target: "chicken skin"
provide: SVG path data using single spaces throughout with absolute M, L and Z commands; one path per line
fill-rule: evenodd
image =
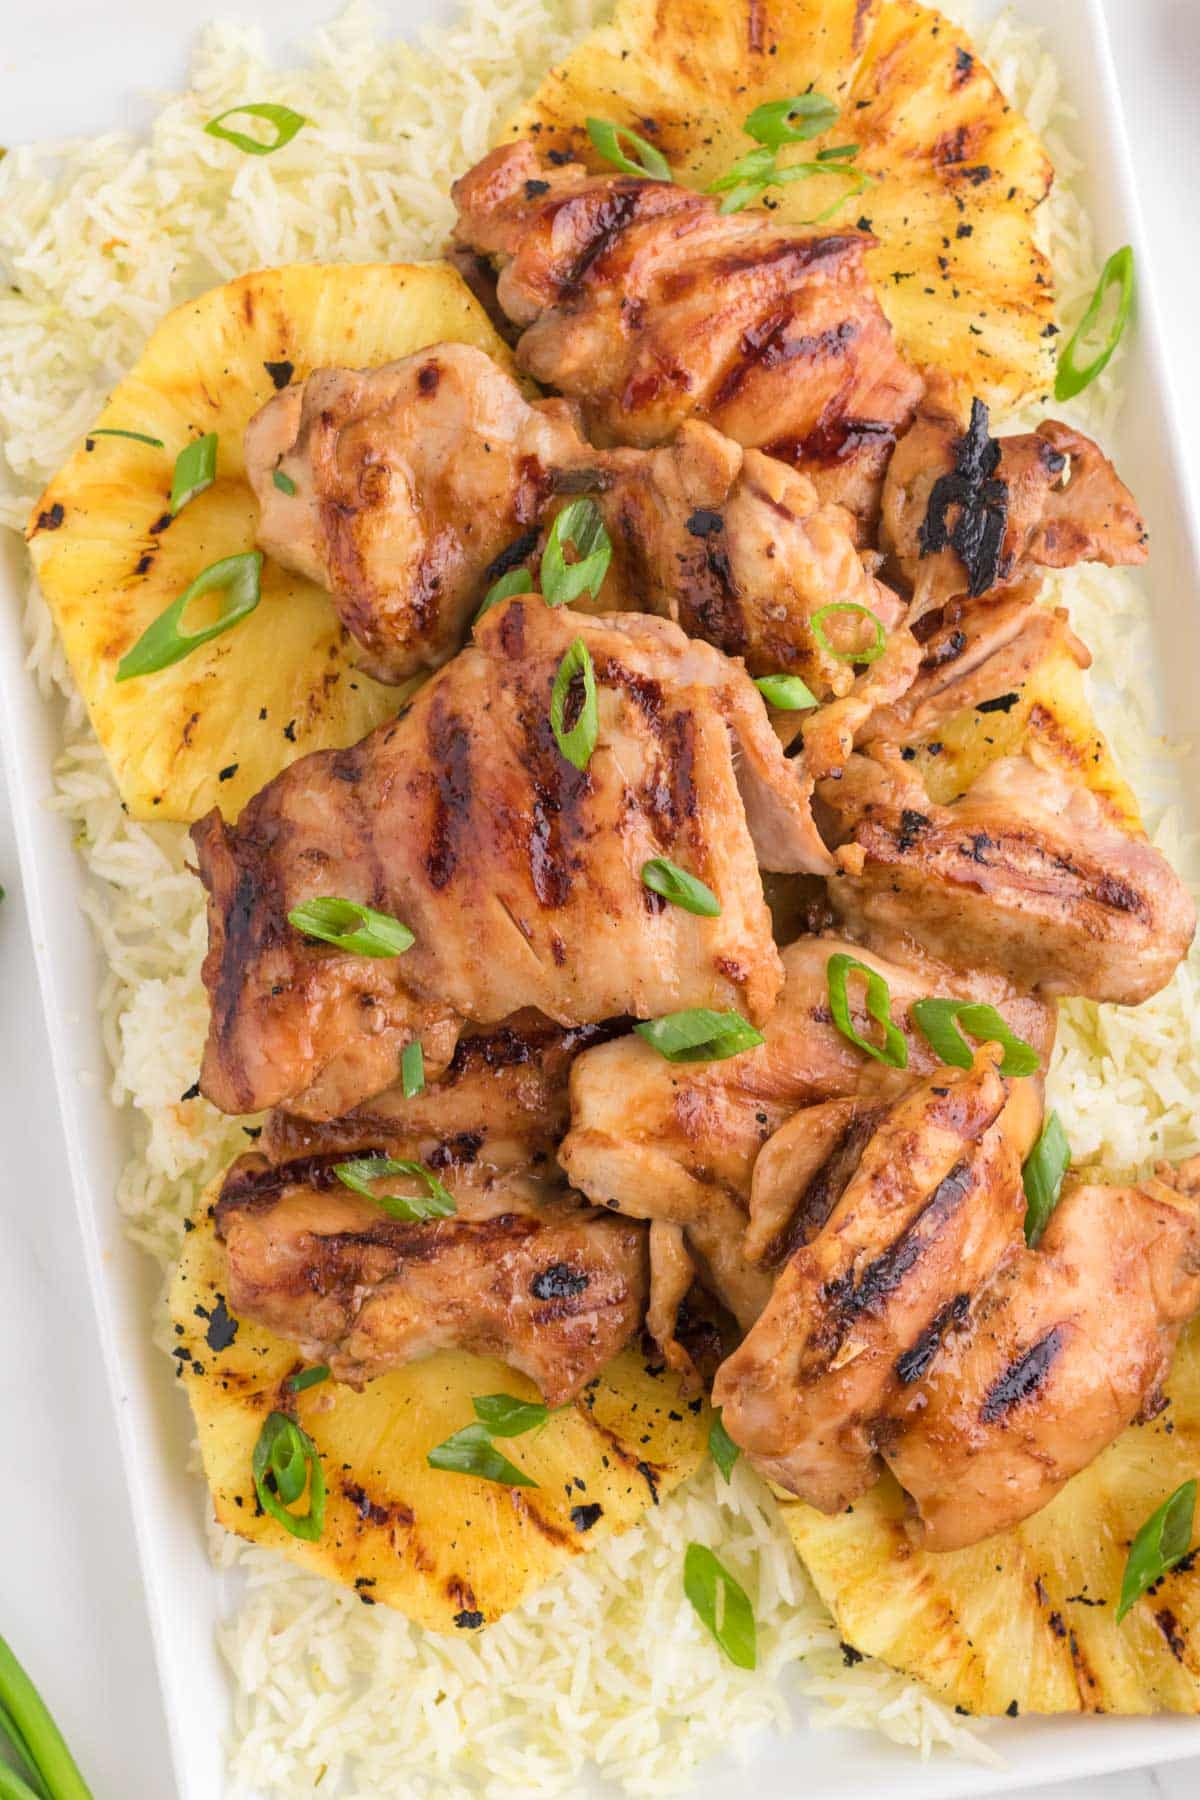
M 246 436 L 247 469 L 260 507 L 258 542 L 274 557 L 327 587 L 371 674 L 395 681 L 444 663 L 457 651 L 492 582 L 511 567 L 526 566 L 536 584 L 547 528 L 569 498 L 592 494 L 614 545 L 614 564 L 588 611 L 645 610 L 673 620 L 688 632 L 745 659 L 752 673 L 795 672 L 820 696 L 843 691 L 852 678 L 848 665 L 824 649 L 808 623 L 817 608 L 846 599 L 873 612 L 887 628 L 899 621 L 904 603 L 867 573 L 853 543 L 852 522 L 840 507 L 822 504 L 811 482 L 790 468 L 697 422 L 685 423 L 675 442 L 659 450 L 598 451 L 583 440 L 564 401 L 528 402 L 515 381 L 479 349 L 447 342 L 378 369 L 356 372 L 325 368 L 274 397 L 252 421 Z
M 192 829 L 208 900 L 210 943 L 203 972 L 213 1008 L 201 1088 L 222 1109 L 241 1113 L 283 1103 L 314 1118 L 338 1116 L 393 1082 L 404 1046 L 420 1035 L 432 1074 L 446 1066 L 463 1019 L 489 1024 L 531 1005 L 564 1027 L 698 1007 L 744 1010 L 756 1021 L 769 1013 L 782 978 L 757 866 L 793 870 L 827 866 L 800 774 L 784 758 L 757 691 L 739 667 L 664 621 L 633 614 L 590 619 L 527 597 L 493 607 L 478 625 L 475 643 L 420 691 L 402 715 L 351 749 L 316 753 L 288 767 L 250 803 L 233 829 L 215 811 Z M 322 895 L 346 899 L 403 921 L 416 940 L 404 955 L 371 957 L 314 942 L 288 923 L 289 911 Z M 577 638 L 588 647 L 597 685 L 598 739 L 584 771 L 562 755 L 549 724 L 551 689 L 562 658 Z M 698 876 L 719 896 L 721 914 L 709 919 L 665 904 L 641 882 L 644 863 L 662 855 Z
M 571 1127 L 558 1152 L 570 1182 L 596 1203 L 681 1228 L 702 1281 L 748 1330 L 768 1300 L 775 1274 L 769 1244 L 782 1227 L 765 1224 L 761 1198 L 755 1213 L 751 1187 L 761 1155 L 767 1155 L 773 1135 L 801 1108 L 849 1101 L 859 1119 L 875 1104 L 885 1105 L 918 1078 L 941 1067 L 909 1017 L 912 1001 L 936 993 L 955 993 L 995 1005 L 1015 1033 L 1034 1045 L 1045 1067 L 1054 1040 L 1054 1008 L 1014 991 L 995 977 L 961 974 L 916 958 L 906 967 L 835 938 L 808 937 L 784 949 L 785 988 L 764 1028 L 764 1045 L 723 1061 L 692 1065 L 669 1064 L 637 1036 L 625 1036 L 583 1052 L 571 1071 Z M 835 1028 L 829 1008 L 828 963 L 838 953 L 850 954 L 884 976 L 889 986 L 892 1018 L 905 1034 L 910 1062 L 904 1072 L 873 1061 Z M 865 1010 L 861 977 L 848 986 L 852 1026 L 871 1042 L 877 1029 Z
M 846 1155 L 845 1124 L 820 1115 L 813 1147 L 805 1144 L 813 1125 L 803 1112 L 784 1129 L 809 1178 L 794 1192 L 808 1229 L 778 1276 L 764 1313 L 717 1374 L 712 1397 L 730 1434 L 762 1472 L 827 1512 L 838 1510 L 871 1486 L 882 1470 L 877 1451 L 878 1422 L 900 1384 L 895 1365 L 961 1291 L 969 1295 L 988 1280 L 1007 1249 L 1021 1237 L 1024 1209 L 1019 1168 L 1037 1133 L 1041 1109 L 1026 1083 L 1007 1083 L 999 1074 L 1000 1046 L 987 1045 L 977 1053 L 971 1070 L 941 1068 L 873 1119 L 855 1154 Z M 835 1177 L 821 1180 L 822 1166 L 836 1157 Z M 820 1206 L 809 1198 L 817 1183 Z
M 895 1407 L 883 1454 L 916 1505 L 923 1547 L 946 1551 L 989 1537 L 1039 1510 L 1133 1420 L 1155 1414 L 1181 1327 L 1200 1305 L 1200 1157 L 1173 1171 L 1164 1163 L 1155 1177 L 1126 1188 L 1069 1182 L 1037 1250 L 1016 1247 L 977 1303 L 954 1313 L 943 1333 L 906 1369 L 904 1398 Z
M 866 233 L 786 229 L 760 208 L 722 216 L 714 199 L 676 184 L 618 175 L 591 175 L 579 164 L 543 164 L 532 143 L 499 146 L 455 184 L 456 244 L 498 263 L 497 300 L 518 330 L 517 361 L 533 377 L 581 404 L 590 435 L 601 441 L 651 445 L 666 441 L 686 418 L 700 417 L 747 447 L 773 446 L 813 477 L 825 498 L 848 499 L 857 489 L 869 509 L 896 432 L 910 420 L 922 383 L 900 356 L 866 274 L 863 254 L 874 240 Z
M 820 784 L 840 873 L 830 884 L 830 900 L 841 918 L 885 952 L 912 939 L 933 956 L 960 967 L 993 968 L 1014 984 L 1050 995 L 1073 995 L 1134 1005 L 1162 989 L 1187 951 L 1195 930 L 1195 909 L 1186 889 L 1158 851 L 1117 824 L 1097 794 L 1023 755 L 999 758 L 952 806 L 934 805 L 893 746 L 881 743 L 851 758 L 840 779 Z
M 573 1197 L 515 1173 L 483 1180 L 469 1173 L 448 1176 L 458 1209 L 453 1217 L 417 1222 L 401 1221 L 338 1182 L 332 1156 L 272 1167 L 262 1156 L 246 1156 L 232 1166 L 216 1208 L 217 1233 L 226 1250 L 229 1308 L 296 1343 L 304 1357 L 328 1364 L 336 1379 L 357 1385 L 404 1363 L 449 1347 L 502 1358 L 534 1380 L 551 1406 L 567 1402 L 624 1347 L 640 1326 L 647 1292 L 646 1241 L 640 1226 L 583 1208 Z M 413 1182 L 393 1177 L 372 1184 L 379 1194 L 412 1190 Z
M 976 400 L 964 429 L 951 380 L 936 372 L 930 378 L 914 424 L 899 441 L 888 467 L 882 498 L 881 547 L 890 552 L 915 599 L 910 622 L 957 595 L 991 595 L 1027 577 L 1034 567 L 1063 568 L 1085 560 L 1114 565 L 1143 563 L 1147 556 L 1147 533 L 1132 496 L 1095 443 L 1058 421 L 1044 421 L 1035 432 L 993 440 L 988 433 L 988 409 Z

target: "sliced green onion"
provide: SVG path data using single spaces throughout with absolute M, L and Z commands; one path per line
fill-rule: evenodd
M 418 1222 L 454 1216 L 457 1210 L 455 1199 L 432 1172 L 419 1162 L 382 1156 L 371 1156 L 351 1160 L 334 1166 L 334 1173 L 344 1185 L 367 1199 L 391 1216 L 409 1222 Z M 421 1181 L 427 1189 L 425 1197 L 415 1197 L 393 1195 L 377 1196 L 370 1185 L 375 1180 L 402 1175 Z
M 711 194 L 728 192 L 739 188 L 744 184 L 755 190 L 760 190 L 766 186 L 776 171 L 777 161 L 774 153 L 769 149 L 760 146 L 746 154 L 733 163 L 728 171 L 711 182 L 706 191 Z
M 475 1423 L 460 1430 L 427 1453 L 427 1465 L 434 1469 L 471 1475 L 481 1479 L 509 1486 L 538 1487 L 536 1483 L 493 1447 L 490 1429 L 482 1423 Z
M 390 915 L 341 897 L 320 895 L 290 910 L 287 916 L 290 924 L 305 935 L 351 953 L 381 958 L 405 953 L 415 942 L 414 934 L 401 922 Z
M 1144 1523 L 1132 1541 L 1125 1569 L 1115 1619 L 1119 1625 L 1140 1596 L 1184 1557 L 1189 1551 L 1199 1482 L 1193 1478 L 1184 1482 Z
M 273 473 L 273 480 L 275 487 L 288 496 L 293 496 L 296 491 L 296 485 L 293 479 L 282 469 L 278 468 Z
M 545 1425 L 549 1417 L 549 1409 L 544 1403 L 524 1401 L 510 1395 L 501 1393 L 475 1397 L 472 1402 L 477 1418 L 493 1437 L 515 1437 Z
M 301 1371 L 289 1379 L 287 1385 L 293 1393 L 299 1393 L 322 1383 L 330 1377 L 330 1368 L 326 1365 L 316 1365 Z
M 866 607 L 856 602 L 832 602 L 823 606 L 810 615 L 809 624 L 819 646 L 836 660 L 853 663 L 872 663 L 883 654 L 886 644 L 886 632 L 880 620 Z M 823 624 L 826 618 L 839 614 L 858 615 L 868 621 L 875 634 L 874 642 L 867 647 L 846 651 L 836 649 L 826 635 Z
M 586 769 L 596 745 L 599 727 L 597 693 L 592 659 L 582 638 L 576 638 L 560 662 L 551 693 L 550 714 L 551 727 L 561 753 L 579 771 Z M 573 726 L 568 730 L 565 725 L 566 708 L 573 684 L 578 677 L 583 682 L 583 702 Z
M 1120 340 L 1128 321 L 1134 297 L 1135 279 L 1133 250 L 1125 245 L 1110 256 L 1105 264 L 1095 291 L 1081 320 L 1059 354 L 1055 382 L 1055 398 L 1060 401 L 1071 399 L 1084 390 L 1106 367 Z M 1077 367 L 1075 356 L 1081 340 L 1095 325 L 1108 290 L 1113 285 L 1119 285 L 1117 309 L 1106 342 L 1093 360 L 1082 368 Z
M 586 128 L 593 147 L 607 161 L 625 173 L 670 182 L 674 180 L 669 163 L 656 147 L 627 126 L 620 126 L 609 120 L 591 117 L 586 119 Z M 621 147 L 622 138 L 634 148 L 635 156 L 628 155 Z
M 873 178 L 867 172 L 847 164 L 833 167 L 818 162 L 811 164 L 794 164 L 780 170 L 774 180 L 781 185 L 816 175 L 831 174 L 842 174 L 850 183 L 835 199 L 817 213 L 803 220 L 796 220 L 797 224 L 820 224 L 833 217 L 848 200 L 861 193 L 872 184 Z
M 592 498 L 582 498 L 567 505 L 554 518 L 542 557 L 540 575 L 541 591 L 548 605 L 555 606 L 569 604 L 585 593 L 598 597 L 611 560 L 612 546 L 598 507 Z M 568 542 L 574 547 L 578 559 L 568 565 L 564 552 Z
M 253 551 L 225 558 L 207 567 L 150 625 L 118 665 L 115 679 L 119 682 L 165 669 L 192 653 L 196 648 L 229 630 L 255 610 L 261 598 L 260 577 L 263 558 L 261 552 Z M 193 632 L 186 632 L 180 623 L 191 601 L 214 590 L 226 590 L 226 600 L 216 621 Z
M 820 135 L 834 125 L 839 117 L 838 108 L 829 99 L 815 92 L 810 92 L 798 96 L 761 104 L 746 118 L 743 128 L 748 135 L 774 151 L 787 144 L 809 140 Z
M 514 595 L 535 592 L 535 584 L 529 571 L 522 566 L 508 571 L 497 580 L 489 589 L 483 602 L 475 616 L 473 623 L 477 623 L 490 609 L 503 600 Z
M 934 998 L 915 1001 L 911 1009 L 913 1019 L 941 1061 L 948 1065 L 968 1069 L 973 1065 L 973 1053 L 962 1035 L 963 1030 L 979 1042 L 999 1042 L 1005 1050 L 999 1073 L 1007 1077 L 1028 1076 L 1040 1067 L 1040 1059 L 1035 1049 L 1011 1031 L 997 1010 L 989 1004 Z
M 721 1408 L 715 1408 L 711 1419 L 708 1442 L 709 1452 L 726 1482 L 730 1481 L 733 1467 L 741 1453 L 738 1445 L 733 1441 L 723 1424 Z
M 0 1757 L 0 1768 L 12 1778 L 8 1792 L 17 1800 L 25 1800 L 26 1795 L 52 1796 L 52 1800 L 92 1800 L 91 1793 L 44 1701 L 5 1639 L 0 1635 L 0 1721 L 14 1748 L 25 1764 L 33 1785 L 25 1783 Z
M 833 1022 L 842 1035 L 862 1051 L 890 1067 L 905 1069 L 908 1063 L 908 1046 L 903 1033 L 892 1021 L 890 1009 L 890 988 L 885 978 L 875 969 L 846 953 L 836 953 L 827 960 L 828 999 Z M 856 1031 L 852 1022 L 848 992 L 848 977 L 852 970 L 866 977 L 865 1005 L 869 1015 L 883 1027 L 885 1039 L 883 1048 L 875 1045 Z
M 772 674 L 755 679 L 754 685 L 758 688 L 769 706 L 782 711 L 795 711 L 808 709 L 818 704 L 817 698 L 800 677 L 788 674 Z
M 1040 1134 L 1022 1169 L 1023 1186 L 1027 1204 L 1025 1223 L 1026 1242 L 1033 1248 L 1040 1241 L 1047 1224 L 1057 1205 L 1063 1180 L 1070 1165 L 1071 1154 L 1069 1142 L 1056 1112 L 1052 1111 L 1046 1119 Z
M 307 121 L 305 117 L 287 106 L 271 103 L 246 103 L 231 108 L 206 123 L 204 130 L 208 134 L 233 144 L 247 154 L 259 156 L 270 154 L 288 144 Z M 225 126 L 223 121 L 237 115 L 263 119 L 275 127 L 275 141 L 265 142 Z
M 692 914 L 708 917 L 720 916 L 721 908 L 718 898 L 707 885 L 666 858 L 654 858 L 643 864 L 641 878 L 644 885 L 671 903 Z
M 756 1625 L 750 1601 L 743 1588 L 706 1546 L 693 1542 L 688 1545 L 684 1561 L 684 1591 L 696 1614 L 732 1663 L 750 1671 L 756 1667 Z
M 667 1060 L 673 1062 L 699 1062 L 724 1060 L 764 1043 L 763 1035 L 737 1012 L 705 1009 L 689 1009 L 635 1024 L 634 1030 Z
M 177 515 L 188 502 L 212 485 L 215 478 L 218 446 L 217 433 L 208 433 L 192 441 L 178 454 L 175 462 L 170 500 L 170 512 Z
M 273 1410 L 265 1421 L 252 1455 L 252 1471 L 259 1502 L 291 1535 L 306 1541 L 318 1541 L 324 1525 L 326 1489 L 322 1464 L 313 1440 L 286 1414 Z M 308 1512 L 297 1515 L 289 1510 L 301 1497 L 308 1486 Z
M 826 163 L 850 159 L 857 155 L 861 147 L 857 144 L 847 144 L 819 150 L 816 159 L 818 163 Z
M 109 437 L 128 439 L 152 447 L 161 448 L 165 447 L 163 440 L 138 432 L 115 428 L 95 428 L 90 430 L 84 435 L 88 438 Z
M 425 1086 L 425 1075 L 422 1043 L 418 1040 L 414 1040 L 404 1048 L 401 1059 L 401 1082 L 404 1099 L 412 1099 L 422 1092 Z

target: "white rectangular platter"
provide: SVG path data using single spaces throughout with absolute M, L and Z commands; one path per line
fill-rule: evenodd
M 5 533 L 0 564 L 0 691 L 4 695 L 5 762 L 82 1239 L 107 1360 L 114 1415 L 131 1495 L 180 1793 L 187 1800 L 218 1800 L 225 1791 L 223 1739 L 231 1707 L 226 1675 L 215 1648 L 215 1625 L 230 1601 L 204 1552 L 202 1485 L 187 1471 L 190 1422 L 166 1360 L 151 1345 L 147 1328 L 159 1281 L 150 1262 L 124 1238 L 113 1198 L 125 1152 L 121 1120 L 106 1099 L 105 1058 L 94 1006 L 99 966 L 78 902 L 83 872 L 63 823 L 46 809 L 59 722 L 26 673 L 20 621 L 24 571 L 20 547 Z M 1085 192 L 1101 245 L 1135 244 L 1141 276 L 1138 330 L 1127 366 L 1128 403 L 1114 451 L 1150 521 L 1160 651 L 1164 730 L 1182 734 L 1196 723 L 1196 672 L 1200 667 L 1200 542 L 1184 473 L 1183 445 L 1166 370 L 1152 285 L 1153 246 L 1144 243 L 1100 0 L 1020 0 L 1020 13 L 1043 27 L 1069 78 L 1079 115 L 1077 145 L 1086 163 Z M 990 1735 L 1008 1767 L 987 1770 L 941 1758 L 926 1764 L 874 1737 L 806 1731 L 760 1742 L 750 1771 L 713 1765 L 695 1791 L 711 1799 L 742 1790 L 749 1775 L 763 1800 L 803 1791 L 810 1800 L 1000 1793 L 1040 1782 L 1200 1754 L 1200 1720 L 1026 1720 L 1005 1723 Z M 193 14 L 150 0 L 45 0 L 6 17 L 0 63 L 0 116 L 8 143 L 137 122 L 148 115 L 139 95 L 181 79 Z M 330 14 L 326 0 L 232 0 L 220 9 L 266 25 L 274 46 L 299 37 Z M 382 9 L 395 30 L 411 31 L 430 14 L 429 0 L 392 0 Z

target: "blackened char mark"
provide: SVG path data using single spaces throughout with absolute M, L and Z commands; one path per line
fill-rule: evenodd
M 578 862 L 575 846 L 587 827 L 583 809 L 592 787 L 587 770 L 578 770 L 561 754 L 551 728 L 547 707 L 526 707 L 518 716 L 524 739 L 523 767 L 530 787 L 526 835 L 526 846 L 533 890 L 543 908 L 561 908 L 569 899 Z
M 424 861 L 431 885 L 437 892 L 446 888 L 454 874 L 469 831 L 473 788 L 470 758 L 470 734 L 462 722 L 449 709 L 441 692 L 435 696 L 428 719 L 427 738 L 433 787 L 433 812 Z
M 962 1323 L 970 1310 L 970 1295 L 961 1292 L 943 1307 L 929 1326 L 919 1336 L 911 1348 L 896 1361 L 896 1374 L 901 1383 L 910 1385 L 924 1378 L 928 1372 L 940 1349 L 944 1334 L 949 1326 Z
M 989 409 L 975 397 L 967 432 L 955 444 L 955 469 L 937 478 L 931 491 L 926 516 L 917 533 L 921 557 L 952 547 L 962 562 L 969 579 L 969 595 L 979 598 L 1003 576 L 1003 545 L 1007 527 L 1009 494 L 1007 483 L 995 477 L 1001 454 L 999 443 L 989 435 Z M 953 525 L 947 523 L 950 508 L 958 508 Z
M 860 332 L 854 320 L 843 320 L 838 325 L 816 334 L 788 335 L 789 326 L 794 322 L 790 307 L 776 311 L 742 333 L 735 359 L 727 370 L 714 394 L 710 409 L 714 411 L 729 404 L 738 394 L 756 369 L 769 371 L 800 360 L 808 364 L 845 356 Z
M 577 1297 L 589 1286 L 590 1278 L 586 1272 L 572 1269 L 568 1264 L 560 1262 L 552 1264 L 535 1275 L 530 1285 L 530 1291 L 537 1300 L 553 1300 Z
M 639 189 L 635 186 L 615 185 L 599 205 L 594 207 L 591 232 L 559 287 L 559 297 L 564 300 L 574 294 L 596 262 L 610 250 L 638 212 Z M 577 200 L 565 202 L 569 206 L 580 205 Z M 593 205 L 589 198 L 584 204 Z
M 694 778 L 695 758 L 694 727 L 690 714 L 681 711 L 668 716 L 659 728 L 660 754 L 651 764 L 644 795 L 646 807 L 663 837 L 668 840 L 676 836 L 698 814 L 698 796 Z
M 215 1212 L 218 1237 L 223 1237 L 225 1222 L 231 1212 L 260 1212 L 273 1205 L 284 1190 L 297 1186 L 323 1191 L 335 1189 L 340 1185 L 335 1166 L 345 1158 L 340 1152 L 327 1152 L 298 1157 L 275 1165 L 257 1153 L 238 1158 L 224 1178 Z M 367 1158 L 385 1154 L 377 1145 L 356 1149 L 356 1158 Z
M 862 451 L 871 450 L 882 458 L 895 443 L 895 427 L 890 423 L 847 416 L 835 416 L 828 419 L 823 417 L 814 430 L 805 436 L 779 439 L 764 446 L 765 453 L 793 465 L 819 465 L 828 467 L 849 460 Z
M 992 1424 L 1001 1419 L 1014 1408 L 1035 1396 L 1047 1379 L 1066 1337 L 1061 1326 L 1056 1326 L 1019 1358 L 1007 1367 L 990 1388 L 983 1401 L 979 1414 L 982 1424 Z
M 720 537 L 711 533 L 705 537 L 697 554 L 689 556 L 681 566 L 681 621 L 690 635 L 700 637 L 730 655 L 743 655 L 749 642 L 744 605 L 728 553 Z
M 863 1312 L 879 1313 L 937 1237 L 948 1220 L 958 1209 L 974 1184 L 971 1166 L 963 1160 L 945 1176 L 911 1224 L 891 1246 L 865 1268 L 856 1282 L 853 1271 L 827 1286 L 825 1293 L 845 1324 Z
M 849 1121 L 829 1155 L 807 1184 L 791 1217 L 784 1228 L 768 1245 L 762 1257 L 765 1266 L 774 1267 L 787 1260 L 801 1247 L 811 1242 L 824 1227 L 858 1167 L 864 1148 L 887 1110 L 884 1106 L 866 1108 Z
M 545 1019 L 519 1025 L 502 1024 L 489 1031 L 461 1037 L 443 1079 L 447 1082 L 457 1080 L 469 1071 L 484 1068 L 493 1071 L 514 1067 L 524 1067 L 546 1055 L 556 1053 L 570 1059 L 583 1050 L 625 1034 L 631 1026 L 627 1019 L 612 1020 L 565 1029 Z

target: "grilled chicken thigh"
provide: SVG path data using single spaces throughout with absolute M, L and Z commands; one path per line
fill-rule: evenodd
M 741 1345 L 719 1369 L 712 1393 L 727 1429 L 761 1471 L 828 1512 L 840 1509 L 878 1477 L 877 1423 L 900 1384 L 897 1364 L 937 1323 L 946 1304 L 982 1285 L 1023 1230 L 1021 1163 L 1036 1135 L 1041 1111 L 1027 1084 L 1008 1083 L 997 1073 L 1002 1051 L 993 1044 L 980 1049 L 970 1070 L 940 1068 L 902 1099 L 872 1116 L 864 1140 L 847 1156 L 845 1136 L 855 1121 L 817 1121 L 815 1156 L 805 1142 L 811 1123 L 802 1112 L 785 1130 L 806 1177 L 792 1191 L 805 1220 L 804 1241 L 786 1260 L 765 1310 Z M 836 1162 L 832 1177 L 822 1174 L 831 1157 Z
M 588 619 L 529 597 L 493 607 L 477 627 L 475 644 L 421 690 L 403 714 L 352 749 L 314 754 L 290 766 L 253 800 L 233 829 L 214 812 L 192 830 L 209 898 L 210 945 L 203 972 L 213 1006 L 201 1086 L 215 1104 L 240 1113 L 282 1103 L 313 1117 L 336 1117 L 392 1082 L 404 1045 L 420 1034 L 434 1073 L 447 1062 L 462 1019 L 493 1023 L 529 1005 L 567 1027 L 630 1015 L 646 1018 L 688 1007 L 741 1008 L 760 1021 L 770 1010 L 782 977 L 757 868 L 809 869 L 826 864 L 799 773 L 785 760 L 749 678 L 712 648 L 689 641 L 668 622 L 635 615 Z M 416 936 L 404 955 L 373 959 L 312 942 L 287 923 L 290 909 L 331 894 L 398 917 Z M 561 754 L 549 724 L 550 691 L 562 657 L 577 637 L 590 649 L 598 692 L 599 738 L 584 772 Z M 640 880 L 645 861 L 663 854 L 704 880 L 720 898 L 721 915 L 705 919 L 661 902 Z
M 1083 561 L 1134 565 L 1147 559 L 1147 533 L 1133 498 L 1095 443 L 1062 423 L 1045 420 L 1035 433 L 992 439 L 988 433 L 988 409 L 975 400 L 969 425 L 963 427 L 952 382 L 944 374 L 931 373 L 914 425 L 902 436 L 889 463 L 882 496 L 881 548 L 890 551 L 914 596 L 913 619 L 956 595 L 993 593 L 1028 576 L 1034 567 L 1062 568 Z
M 1162 989 L 1188 948 L 1195 929 L 1195 909 L 1187 891 L 1160 853 L 1116 824 L 1098 795 L 1024 756 L 1001 757 L 951 806 L 934 805 L 893 746 L 881 743 L 852 758 L 838 780 L 821 783 L 819 800 L 828 811 L 840 874 L 829 884 L 832 905 L 845 922 L 885 951 L 914 940 L 933 956 L 961 967 L 995 969 L 1015 984 L 1050 994 L 1070 994 L 1133 1005 Z
M 939 1341 L 914 1363 L 882 1447 L 889 1464 L 916 1504 L 925 1547 L 945 1551 L 988 1537 L 1039 1510 L 1133 1420 L 1155 1414 L 1181 1327 L 1200 1305 L 1200 1157 L 1174 1171 L 1162 1164 L 1156 1177 L 1127 1188 L 1069 1183 L 1036 1252 L 1016 1247 L 976 1305 L 954 1313 Z
M 621 1349 L 640 1327 L 647 1290 L 646 1239 L 638 1225 L 591 1211 L 563 1192 L 513 1172 L 494 1178 L 451 1177 L 458 1214 L 433 1221 L 403 1222 L 343 1186 L 333 1173 L 333 1156 L 274 1167 L 258 1156 L 247 1156 L 229 1171 L 216 1210 L 218 1235 L 226 1248 L 229 1308 L 296 1343 L 304 1356 L 327 1364 L 336 1378 L 356 1385 L 413 1359 L 450 1346 L 502 1358 L 534 1379 L 550 1405 L 566 1402 Z M 394 1177 L 374 1183 L 377 1193 L 411 1190 L 413 1184 Z
M 626 1036 L 583 1052 L 571 1071 L 571 1125 L 558 1157 L 573 1184 L 596 1203 L 681 1228 L 704 1281 L 747 1330 L 759 1315 L 775 1279 L 769 1247 L 781 1228 L 764 1222 L 764 1201 L 752 1202 L 752 1180 L 774 1134 L 799 1108 L 848 1100 L 856 1118 L 866 1117 L 872 1105 L 885 1105 L 918 1077 L 941 1067 L 909 1019 L 911 1001 L 933 994 L 957 994 L 996 1005 L 1013 1031 L 1034 1045 L 1046 1065 L 1056 1026 L 1052 1007 L 1013 991 L 995 977 L 962 974 L 918 959 L 906 967 L 834 938 L 800 938 L 784 950 L 785 985 L 758 1048 L 710 1064 L 669 1064 L 637 1036 Z M 909 1068 L 902 1072 L 873 1061 L 837 1030 L 829 1009 L 828 962 L 837 952 L 852 955 L 883 974 L 889 985 L 892 1016 L 909 1043 Z M 848 986 L 852 1025 L 870 1042 L 877 1030 L 863 1006 L 861 977 Z
M 531 143 L 498 147 L 455 184 L 457 245 L 497 260 L 499 305 L 519 330 L 517 361 L 538 380 L 581 403 L 590 433 L 601 440 L 647 445 L 663 442 L 689 417 L 701 417 L 745 445 L 775 448 L 813 476 L 825 497 L 846 499 L 869 512 L 896 431 L 909 422 L 922 382 L 900 356 L 866 274 L 863 254 L 874 240 L 863 233 L 788 229 L 758 208 L 723 217 L 714 199 L 680 185 L 619 175 L 591 175 L 579 164 L 543 165 Z
M 849 666 L 823 650 L 807 622 L 818 607 L 847 600 L 871 610 L 890 628 L 904 611 L 900 599 L 867 574 L 854 546 L 851 520 L 837 505 L 823 505 L 806 477 L 698 422 L 686 423 L 675 442 L 657 451 L 597 451 L 583 440 L 564 401 L 528 402 L 509 376 L 477 348 L 446 343 L 377 369 L 360 372 L 324 369 L 277 395 L 252 421 L 246 436 L 247 467 L 260 507 L 258 541 L 272 556 L 327 586 L 371 673 L 394 681 L 441 664 L 456 652 L 491 583 L 509 567 L 526 566 L 535 582 L 547 526 L 568 498 L 592 493 L 614 543 L 615 563 L 589 611 L 644 610 L 669 618 L 730 654 L 743 655 L 752 673 L 799 672 L 818 695 L 843 691 L 852 678 Z

